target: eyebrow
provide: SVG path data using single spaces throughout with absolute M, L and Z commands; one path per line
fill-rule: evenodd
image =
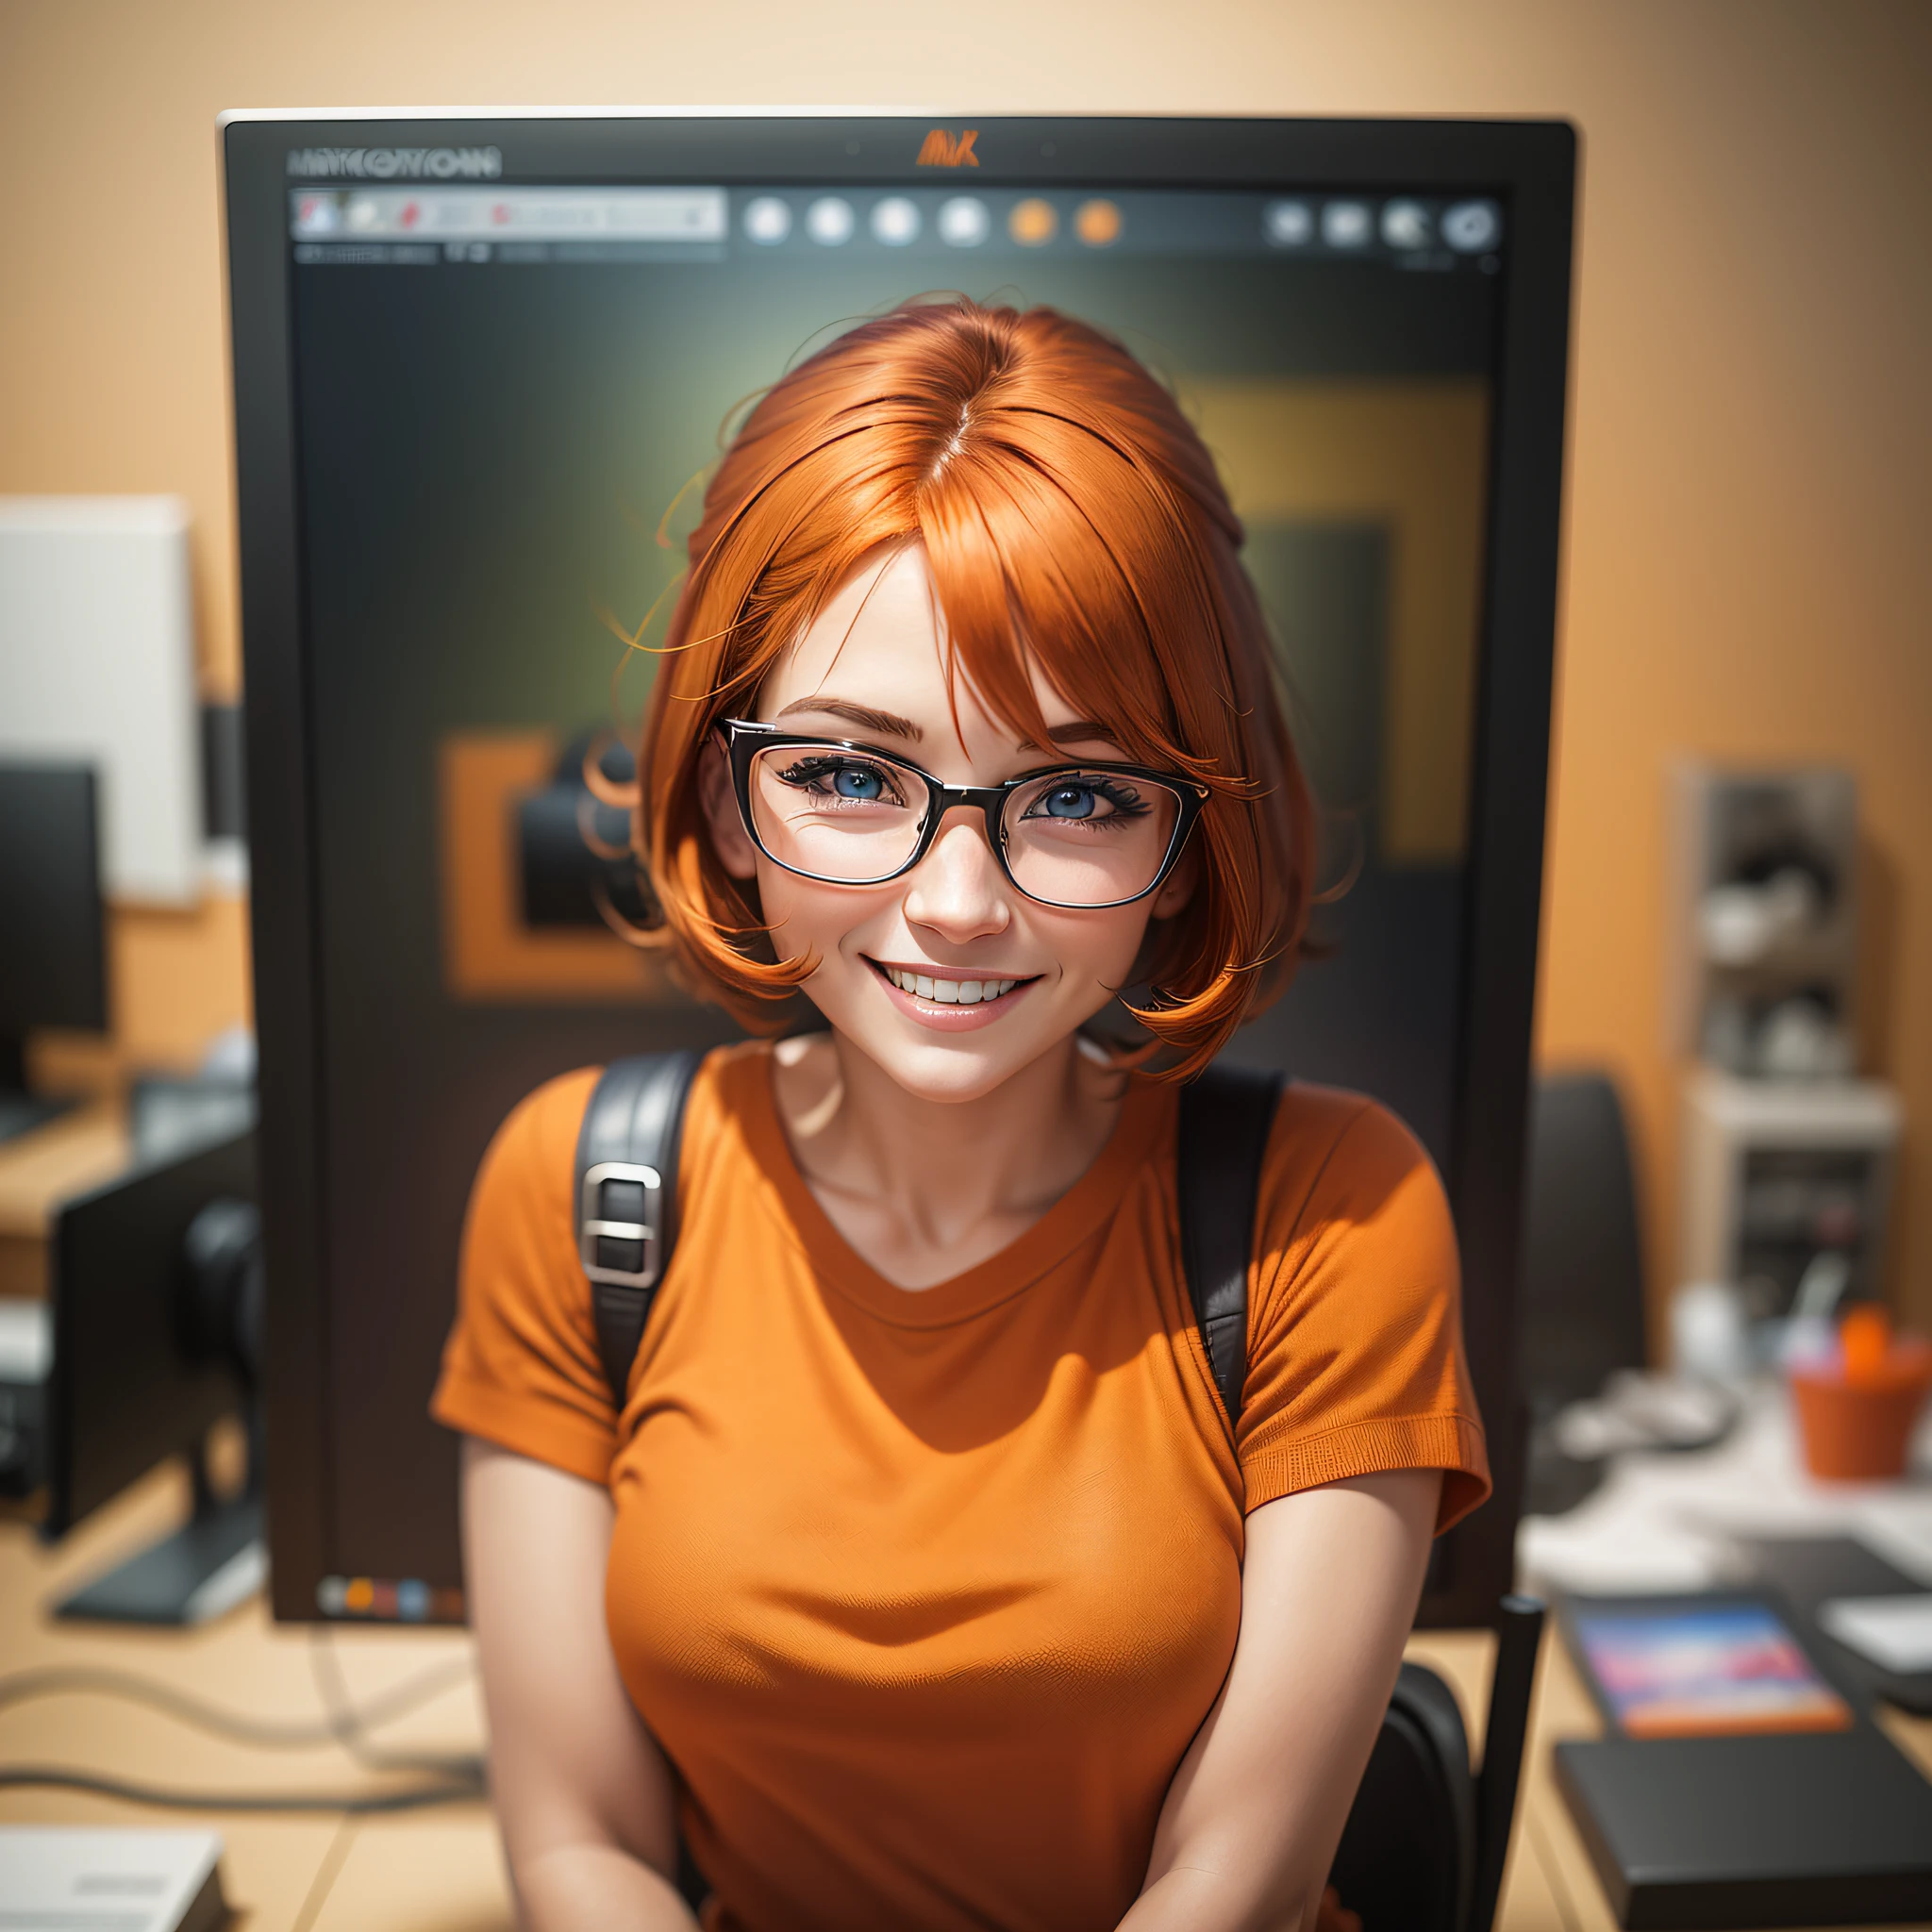
M 917 724 L 897 714 L 836 697 L 811 696 L 793 701 L 775 714 L 778 721 L 802 713 L 832 717 L 879 734 L 923 742 L 924 731 Z M 1049 727 L 1046 735 L 1053 744 L 1111 741 L 1111 734 L 1104 725 L 1091 719 L 1080 719 Z M 1021 748 L 1028 750 L 1040 748 L 1029 740 L 1021 741 Z
M 811 696 L 790 703 L 775 715 L 779 721 L 799 713 L 808 713 L 836 718 L 874 732 L 918 741 L 923 740 L 923 729 L 911 721 L 895 714 L 834 697 Z

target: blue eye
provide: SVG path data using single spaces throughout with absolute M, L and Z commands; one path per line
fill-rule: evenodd
M 891 767 L 837 754 L 804 756 L 777 774 L 786 783 L 821 801 L 858 804 L 881 804 L 903 808 L 906 802 L 903 789 Z
M 1040 802 L 1047 815 L 1069 819 L 1083 819 L 1092 816 L 1097 797 L 1092 788 L 1081 785 L 1064 784 L 1050 790 Z

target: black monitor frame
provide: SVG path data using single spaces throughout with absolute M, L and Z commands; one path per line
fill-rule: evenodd
M 570 114 L 550 109 L 406 115 L 233 114 L 224 121 L 253 879 L 254 971 L 260 1053 L 260 1174 L 268 1274 L 268 1446 L 274 1608 L 278 1619 L 314 1621 L 318 1581 L 340 1567 L 329 1548 L 323 1124 L 329 1085 L 317 985 L 316 826 L 302 608 L 303 559 L 296 465 L 288 157 L 292 150 L 496 149 L 503 182 L 915 185 L 936 178 L 917 161 L 932 127 L 974 128 L 974 184 L 1244 188 L 1492 195 L 1505 207 L 1508 236 L 1496 361 L 1453 1154 L 1446 1177 L 1461 1242 L 1467 1349 L 1488 1431 L 1497 1495 L 1438 1548 L 1420 1620 L 1436 1625 L 1490 1624 L 1511 1579 L 1524 1436 L 1515 1377 L 1515 1301 L 1543 842 L 1565 437 L 1576 135 L 1568 123 L 1031 117 L 670 110 Z
M 64 1111 L 68 1101 L 27 1098 L 25 1041 L 29 1029 L 57 1026 L 104 1031 L 108 1019 L 106 917 L 100 883 L 100 812 L 98 777 L 93 765 L 16 753 L 0 755 L 0 1136 L 25 1131 Z

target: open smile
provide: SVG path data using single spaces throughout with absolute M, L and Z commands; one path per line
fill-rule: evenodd
M 875 969 L 900 991 L 940 1005 L 974 1006 L 1003 997 L 1028 981 L 1017 977 L 972 976 L 917 970 L 871 960 Z
M 1009 976 L 891 964 L 867 957 L 867 963 L 889 990 L 889 996 L 909 1018 L 948 1030 L 990 1021 L 1008 1008 L 1040 975 Z

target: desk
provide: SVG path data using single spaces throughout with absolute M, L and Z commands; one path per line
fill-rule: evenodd
M 116 1101 L 92 1100 L 26 1134 L 0 1143 L 0 1296 L 42 1298 L 46 1294 L 46 1242 L 54 1209 L 60 1201 L 92 1190 L 125 1171 L 130 1155 L 125 1110 Z
M 513 1920 L 489 1809 L 475 1802 L 425 1813 L 357 1821 L 208 1814 L 226 1841 L 225 1880 L 239 1932 L 508 1932 Z M 0 1524 L 0 1656 L 7 1670 L 58 1664 L 120 1668 L 160 1678 L 223 1706 L 263 1717 L 313 1718 L 319 1711 L 307 1631 L 274 1626 L 258 1601 L 197 1632 L 115 1631 L 50 1623 L 42 1608 L 58 1592 L 176 1521 L 186 1506 L 185 1478 L 166 1470 L 137 1486 L 55 1550 L 42 1549 L 23 1524 Z M 92 1696 L 59 1696 L 0 1710 L 0 1761 L 58 1761 L 181 1785 L 248 1790 L 358 1787 L 366 1778 L 336 1748 L 266 1753 L 207 1738 L 147 1709 Z M 1594 1709 L 1558 1644 L 1545 1642 L 1517 1827 L 1499 1921 L 1503 1932 L 1610 1932 L 1614 1923 L 1550 1774 L 1550 1742 L 1598 1733 Z M 361 1701 L 468 1645 L 460 1633 L 341 1628 L 331 1636 L 354 1695 Z M 145 1824 L 183 1822 L 181 1817 L 60 1790 L 0 1790 L 0 1821 Z M 475 1748 L 482 1724 L 473 1684 L 459 1684 L 382 1735 L 389 1745 L 443 1752 Z M 1491 1641 L 1482 1633 L 1424 1632 L 1412 1639 L 1409 1655 L 1436 1668 L 1455 1688 L 1473 1728 L 1487 1701 Z M 1888 1728 L 1932 1775 L 1932 1722 L 1891 1721 Z

